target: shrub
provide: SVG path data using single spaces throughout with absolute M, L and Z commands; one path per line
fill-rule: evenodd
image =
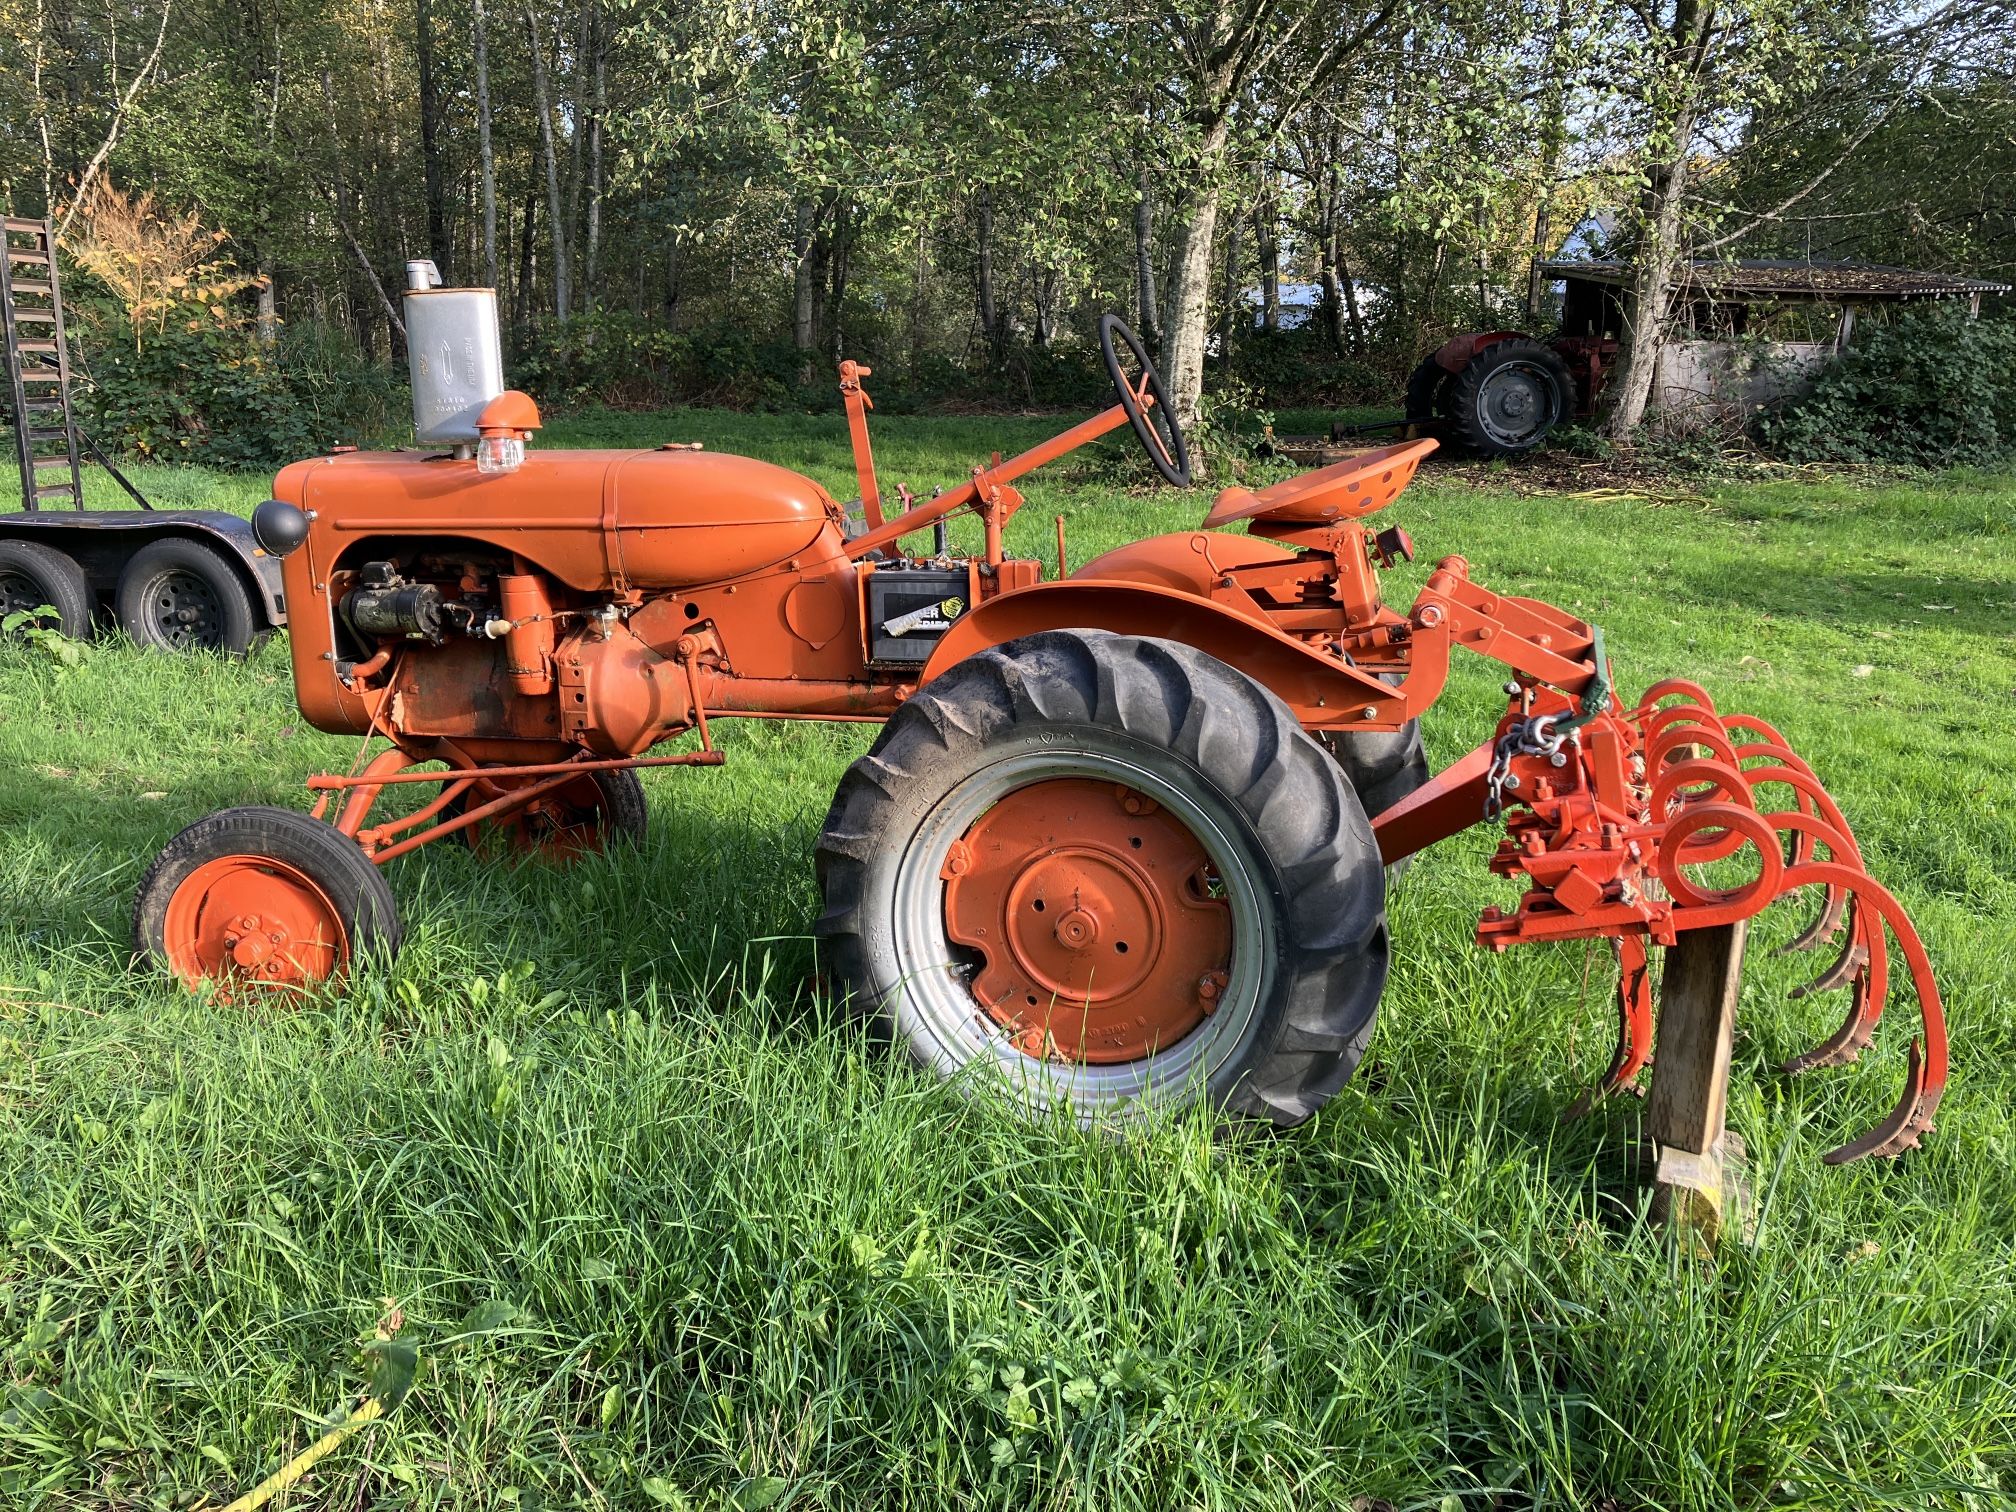
M 2016 454 L 2016 322 L 2006 319 L 1971 319 L 1957 301 L 1909 310 L 1887 325 L 1864 325 L 1846 355 L 1823 371 L 1808 395 L 1757 421 L 1759 441 L 1793 461 L 1879 462 L 1941 466 L 1990 462 Z

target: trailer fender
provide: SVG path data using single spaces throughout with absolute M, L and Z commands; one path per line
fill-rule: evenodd
M 1375 678 L 1314 651 L 1265 622 L 1184 590 L 1144 582 L 1076 576 L 1007 593 L 979 606 L 954 623 L 922 670 L 920 685 L 986 649 L 1050 629 L 1097 630 L 1169 640 L 1189 645 L 1251 676 L 1280 697 L 1304 727 L 1396 728 L 1405 717 L 1403 694 Z
M 152 541 L 168 538 L 194 539 L 219 551 L 251 588 L 269 626 L 284 627 L 287 617 L 280 562 L 257 545 L 248 520 L 223 511 L 115 510 L 44 510 L 0 515 L 0 535 L 39 541 L 67 553 L 81 565 L 95 592 L 111 592 L 127 560 Z

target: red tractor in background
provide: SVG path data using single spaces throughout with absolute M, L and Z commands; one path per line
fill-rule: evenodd
M 1405 423 L 1424 434 L 1432 432 L 1460 450 L 1485 458 L 1517 457 L 1538 448 L 1553 429 L 1568 420 L 1592 417 L 1618 351 L 1623 312 L 1618 289 L 1610 285 L 1566 274 L 1550 264 L 1541 273 L 1563 275 L 1563 310 L 1557 333 L 1541 338 L 1513 330 L 1474 331 L 1452 337 L 1417 366 L 1407 383 Z
M 1480 945 L 1609 938 L 1621 958 L 1618 1049 L 1594 1096 L 1629 1086 L 1647 1062 L 1654 1026 L 1648 947 L 1749 918 L 1791 890 L 1820 889 L 1818 916 L 1796 947 L 1847 937 L 1819 984 L 1851 991 L 1842 1029 L 1796 1067 L 1853 1060 L 1884 1008 L 1893 938 L 1906 959 L 1924 1026 L 1901 1102 L 1882 1125 L 1828 1158 L 1897 1153 L 1928 1128 L 1946 1079 L 1946 1030 L 1928 957 L 1903 909 L 1868 873 L 1840 809 L 1778 732 L 1677 679 L 1619 699 L 1599 628 L 1546 603 L 1485 589 L 1460 555 L 1443 557 L 1404 612 L 1382 602 L 1380 570 L 1414 554 L 1407 531 L 1367 523 L 1399 497 L 1434 440 L 1384 447 L 1259 490 L 1224 489 L 1197 528 L 1134 541 L 1067 571 L 1060 518 L 1057 578 L 1003 544 L 1027 472 L 1125 426 L 1168 484 L 1189 483 L 1189 456 L 1158 376 L 1129 329 L 1109 315 L 1099 332 L 1117 403 L 1018 457 L 975 465 L 965 483 L 887 514 L 868 439 L 865 367 L 839 367 L 860 489 L 857 513 L 800 473 L 684 443 L 631 451 L 533 451 L 540 416 L 524 394 L 490 391 L 496 308 L 489 290 L 436 290 L 420 264 L 407 297 L 419 430 L 438 450 L 334 455 L 290 465 L 252 521 L 261 546 L 284 563 L 296 698 L 312 725 L 360 739 L 351 770 L 310 777 L 314 809 L 236 808 L 197 820 L 166 846 L 140 884 L 133 931 L 138 954 L 226 999 L 311 991 L 399 948 L 387 863 L 447 836 L 473 840 L 480 854 L 578 855 L 643 832 L 642 768 L 720 766 L 713 726 L 733 717 L 875 721 L 881 733 L 841 779 L 817 845 L 821 937 L 836 985 L 930 1068 L 1090 1122 L 1196 1101 L 1283 1125 L 1305 1121 L 1345 1084 L 1364 1053 L 1387 974 L 1386 867 L 1480 821 L 1501 829 L 1492 871 L 1527 883 L 1516 909 L 1483 911 Z M 1507 675 L 1505 712 L 1470 754 L 1428 779 L 1417 736 L 1460 651 L 1493 660 Z M 979 517 L 982 550 L 954 556 L 938 527 L 960 510 Z

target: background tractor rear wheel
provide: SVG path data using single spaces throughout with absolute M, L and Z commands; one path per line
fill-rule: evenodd
M 120 578 L 114 604 L 118 622 L 138 645 L 160 651 L 214 651 L 237 659 L 251 649 L 260 627 L 249 590 L 234 568 L 213 550 L 196 541 L 168 537 L 144 547 L 131 558 Z
M 525 808 L 468 827 L 455 834 L 481 853 L 496 847 L 509 854 L 563 863 L 605 848 L 617 838 L 641 844 L 645 834 L 648 814 L 645 794 L 636 770 L 626 768 L 588 772 Z M 498 797 L 511 785 L 526 786 L 539 778 L 484 779 L 449 803 L 442 816 L 449 819 Z
M 69 555 L 39 543 L 16 540 L 0 540 L 0 621 L 17 612 L 33 612 L 47 606 L 56 614 L 40 616 L 34 623 L 40 627 L 56 629 L 72 639 L 84 639 L 90 628 L 92 597 L 82 569 Z
M 397 953 L 401 934 L 390 886 L 355 841 L 329 825 L 292 810 L 260 806 L 222 810 L 194 823 L 168 843 L 142 879 L 135 907 L 134 946 L 138 955 L 163 965 L 189 987 L 210 979 L 230 992 L 296 990 L 345 976 L 358 959 L 371 956 L 388 961 Z
M 1366 817 L 1337 765 L 1260 684 L 1192 647 L 1163 640 L 1074 630 L 1045 632 L 980 653 L 935 679 L 904 705 L 842 780 L 820 839 L 817 862 L 826 908 L 818 926 L 841 984 L 933 1070 L 1001 1085 L 1033 1112 L 1061 1106 L 1086 1123 L 1199 1101 L 1287 1126 L 1306 1120 L 1345 1084 L 1364 1052 L 1388 968 L 1381 867 Z
M 1537 448 L 1553 428 L 1574 412 L 1575 385 L 1564 361 L 1550 347 L 1528 338 L 1509 338 L 1480 351 L 1441 391 L 1442 408 L 1456 439 L 1473 454 L 1489 458 L 1518 456 Z

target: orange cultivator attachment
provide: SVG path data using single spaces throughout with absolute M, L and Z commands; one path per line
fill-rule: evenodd
M 1619 1045 L 1607 1072 L 1572 1112 L 1630 1085 L 1649 1059 L 1653 1018 L 1646 945 L 1672 945 L 1682 931 L 1746 920 L 1795 890 L 1820 888 L 1819 914 L 1785 950 L 1811 950 L 1846 932 L 1835 960 L 1797 994 L 1845 987 L 1851 1004 L 1839 1031 L 1784 1066 L 1788 1073 L 1853 1062 L 1870 1040 L 1889 993 L 1892 939 L 1908 966 L 1923 1023 L 1923 1038 L 1912 1046 L 1904 1096 L 1881 1125 L 1826 1155 L 1829 1164 L 1901 1153 L 1928 1131 L 1948 1077 L 1947 1036 L 1938 992 L 1921 938 L 1898 901 L 1869 874 L 1848 823 L 1812 770 L 1768 723 L 1749 715 L 1719 713 L 1704 690 L 1682 679 L 1659 682 L 1628 710 L 1611 697 L 1605 672 L 1576 703 L 1558 691 L 1524 682 L 1507 685 L 1513 699 L 1494 739 L 1378 821 L 1386 851 L 1412 849 L 1402 837 L 1441 810 L 1480 802 L 1487 817 L 1505 814 L 1506 834 L 1491 864 L 1500 875 L 1527 877 L 1530 887 L 1514 911 L 1487 910 L 1478 927 L 1478 942 L 1495 950 L 1528 941 L 1615 937 L 1621 962 Z M 1590 648 L 1594 665 L 1604 667 L 1599 633 Z

